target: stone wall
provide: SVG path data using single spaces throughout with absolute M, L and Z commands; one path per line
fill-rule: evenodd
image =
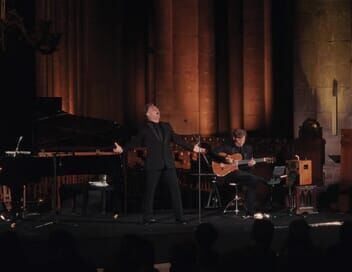
M 326 163 L 331 165 L 332 161 L 327 155 L 340 154 L 340 129 L 351 125 L 349 121 L 352 115 L 351 69 L 351 0 L 315 0 L 309 1 L 297 0 L 295 7 L 294 81 L 294 128 L 297 135 L 300 124 L 307 118 L 314 118 L 318 120 L 323 128 L 323 137 L 326 141 Z M 331 167 L 326 167 L 327 171 L 330 171 Z

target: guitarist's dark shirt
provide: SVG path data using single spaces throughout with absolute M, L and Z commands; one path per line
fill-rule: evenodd
M 249 160 L 253 158 L 253 149 L 251 145 L 245 144 L 241 147 L 238 147 L 234 145 L 224 145 L 217 147 L 212 150 L 214 160 L 217 161 L 223 162 L 224 158 L 218 155 L 220 153 L 225 153 L 229 155 L 237 154 L 241 154 L 243 160 Z M 239 169 L 245 171 L 250 171 L 251 167 L 247 165 L 241 165 L 240 164 Z

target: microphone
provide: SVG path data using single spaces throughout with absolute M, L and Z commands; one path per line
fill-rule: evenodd
M 23 138 L 23 136 L 20 136 L 17 143 L 15 150 L 14 156 L 16 156 L 17 153 L 19 149 L 20 144 Z
M 17 155 L 18 154 L 25 155 L 29 155 L 32 153 L 29 151 L 19 151 L 19 149 L 22 139 L 23 141 L 23 136 L 20 136 L 17 142 L 16 147 L 14 151 L 5 151 L 5 154 L 11 157 L 16 157 Z

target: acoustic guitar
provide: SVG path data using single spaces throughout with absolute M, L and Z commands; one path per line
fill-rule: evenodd
M 223 153 L 219 154 L 219 155 L 224 157 L 226 161 L 230 161 L 228 162 L 220 162 L 212 161 L 212 169 L 215 175 L 221 177 L 225 176 L 230 173 L 238 170 L 240 165 L 248 165 L 249 160 L 242 160 L 242 155 L 238 153 L 232 154 L 233 155 L 228 155 Z M 274 158 L 270 157 L 264 157 L 262 158 L 254 158 L 254 159 L 257 163 L 261 162 L 272 163 L 274 162 Z

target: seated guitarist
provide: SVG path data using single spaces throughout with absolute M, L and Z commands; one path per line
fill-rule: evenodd
M 237 128 L 233 130 L 232 135 L 232 140 L 233 140 L 231 145 L 224 145 L 214 148 L 212 152 L 214 157 L 214 160 L 223 164 L 235 164 L 235 171 L 231 171 L 223 177 L 225 182 L 234 182 L 247 187 L 247 190 L 245 198 L 245 203 L 246 213 L 245 217 L 249 217 L 254 216 L 255 212 L 256 196 L 256 191 L 257 185 L 261 182 L 265 182 L 264 179 L 251 173 L 251 168 L 257 163 L 253 158 L 253 149 L 251 145 L 245 144 L 247 134 L 245 130 Z M 238 166 L 236 159 L 235 160 L 232 158 L 237 156 L 241 158 L 241 160 L 246 160 L 244 164 Z M 259 216 L 263 216 L 261 213 Z M 235 154 L 235 156 L 230 156 Z

